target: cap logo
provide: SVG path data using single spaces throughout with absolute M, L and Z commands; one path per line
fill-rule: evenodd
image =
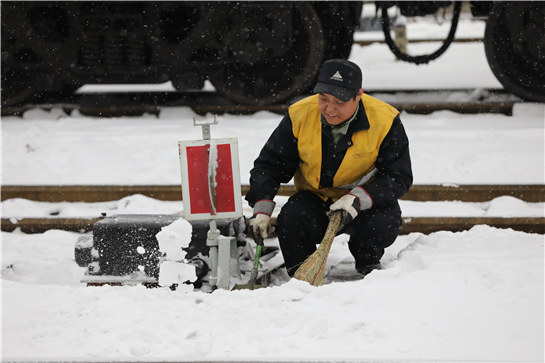
M 331 79 L 339 81 L 341 81 L 342 83 L 343 79 L 340 73 L 339 72 L 338 70 L 331 78 Z

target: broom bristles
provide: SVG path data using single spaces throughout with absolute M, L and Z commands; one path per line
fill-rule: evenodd
M 294 275 L 296 279 L 307 282 L 314 286 L 319 286 L 323 285 L 327 259 L 333 241 L 339 227 L 342 215 L 342 211 L 336 211 L 332 213 L 329 224 L 323 239 L 318 249 L 303 262 Z

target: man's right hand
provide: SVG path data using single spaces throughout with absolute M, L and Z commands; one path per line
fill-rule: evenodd
M 274 232 L 274 227 L 270 223 L 270 219 L 274 209 L 276 203 L 274 201 L 265 199 L 259 201 L 255 203 L 253 211 L 254 213 L 250 220 L 250 224 L 253 228 L 254 235 L 260 234 L 262 238 L 266 238 Z
M 261 235 L 262 238 L 266 238 L 273 233 L 275 229 L 270 223 L 271 217 L 265 214 L 257 214 L 254 218 L 250 219 L 250 224 L 253 228 L 254 235 Z

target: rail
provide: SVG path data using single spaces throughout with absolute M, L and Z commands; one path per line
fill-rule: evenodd
M 366 46 L 370 45 L 374 43 L 386 44 L 386 41 L 382 38 L 378 39 L 360 39 L 354 40 L 354 44 L 357 44 L 362 46 Z M 475 38 L 456 38 L 452 41 L 455 43 L 482 42 L 485 40 L 481 37 L 477 37 Z M 433 42 L 443 42 L 445 39 L 408 39 L 407 42 L 410 43 Z

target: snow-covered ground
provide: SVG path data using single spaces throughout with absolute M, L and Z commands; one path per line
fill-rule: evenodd
M 469 231 L 457 233 L 439 232 L 428 235 L 415 234 L 399 237 L 383 258 L 384 270 L 372 272 L 362 281 L 329 284 L 319 288 L 294 280 L 277 287 L 252 291 L 217 291 L 211 294 L 174 292 L 164 288 L 146 290 L 142 287 L 82 287 L 78 282 L 84 271 L 74 263 L 72 250 L 77 234 L 53 230 L 40 235 L 26 235 L 20 232 L 3 233 L 2 304 L 3 358 L 113 358 L 161 360 L 234 359 L 277 360 L 284 357 L 299 361 L 307 359 L 381 361 L 387 359 L 449 361 L 543 361 L 543 236 L 478 226 Z M 328 259 L 332 265 L 347 257 L 346 237 L 338 236 Z
M 38 359 L 89 360 L 243 360 L 404 361 L 544 361 L 544 236 L 480 226 L 461 233 L 439 232 L 428 235 L 416 233 L 399 237 L 382 258 L 383 268 L 356 282 L 334 283 L 317 288 L 298 281 L 275 281 L 276 287 L 251 291 L 217 291 L 211 294 L 136 287 L 86 287 L 79 282 L 85 271 L 74 262 L 74 243 L 80 234 L 54 230 L 42 234 L 2 233 L 2 354 L 4 360 Z M 163 110 L 159 116 L 106 119 L 54 111 L 30 110 L 22 118 L 2 117 L 2 185 L 131 185 L 180 183 L 177 141 L 201 139 L 201 129 L 192 125 L 193 112 L 185 107 Z M 416 184 L 544 184 L 544 105 L 517 103 L 513 115 L 464 115 L 443 111 L 427 115 L 401 114 L 409 136 Z M 396 61 L 385 45 L 354 46 L 351 58 L 363 68 L 365 89 L 413 89 L 502 88 L 489 69 L 481 43 L 455 43 L 440 59 L 422 67 Z M 177 213 L 183 208 L 181 202 L 162 202 L 136 195 L 108 203 L 41 203 L 23 200 L 9 200 L 2 203 L 2 217 L 10 218 L 37 216 L 95 216 L 101 213 Z M 238 137 L 241 179 L 246 185 L 253 160 L 282 116 L 262 112 L 249 116 L 223 115 L 212 129 L 212 138 Z M 544 203 L 526 203 L 510 196 L 483 203 L 442 202 L 426 203 L 402 201 L 403 216 L 544 216 Z M 329 267 L 349 257 L 346 235 L 336 237 L 328 262 Z M 438 48 L 439 43 L 414 43 L 408 49 L 418 53 Z M 266 240 L 268 245 L 277 245 L 277 240 Z M 280 207 L 286 198 L 277 198 Z M 245 204 L 245 215 L 251 213 Z

